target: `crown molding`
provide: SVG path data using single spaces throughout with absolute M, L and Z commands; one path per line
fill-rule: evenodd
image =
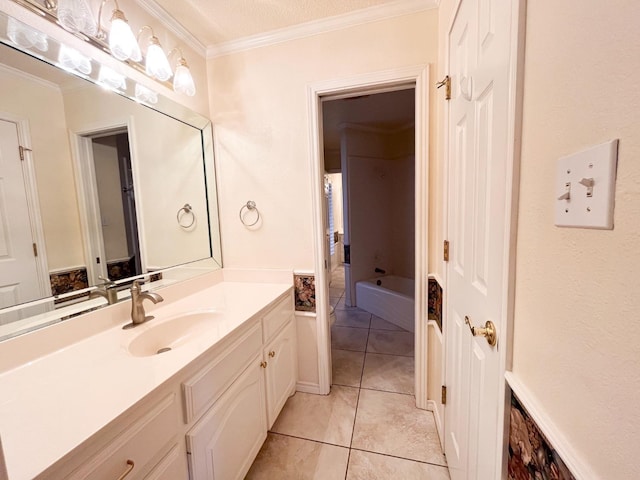
M 165 10 L 153 0 L 136 0 L 136 3 L 164 25 L 164 27 L 187 45 L 202 57 L 206 57 L 207 51 L 207 47 L 173 17 Z
M 49 89 L 55 90 L 59 92 L 62 90 L 58 85 L 53 82 L 49 81 L 37 76 L 36 76 L 0 62 L 0 71 L 25 80 L 32 82 Z
M 206 50 L 206 55 L 208 59 L 229 54 L 303 38 L 331 31 L 342 29 L 385 19 L 437 8 L 440 0 L 400 0 L 395 2 L 368 8 L 344 14 L 312 21 L 230 41 L 208 46 Z

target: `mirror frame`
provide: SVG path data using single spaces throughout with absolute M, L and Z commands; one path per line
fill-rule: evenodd
M 116 91 L 112 92 L 130 100 L 199 130 L 202 146 L 205 189 L 209 234 L 209 245 L 210 257 L 157 270 L 117 281 L 118 285 L 127 284 L 136 279 L 142 279 L 146 281 L 155 281 L 154 288 L 207 273 L 222 268 L 221 239 L 213 138 L 213 127 L 209 119 L 166 96 L 166 82 L 158 82 L 154 90 L 158 92 L 158 104 L 152 105 L 136 100 L 133 85 L 141 83 L 148 87 L 150 80 L 146 77 L 141 78 L 140 72 L 129 63 L 119 62 L 96 46 L 96 42 L 81 36 L 71 34 L 57 25 L 47 26 L 47 22 L 55 22 L 55 17 L 36 14 L 33 5 L 24 1 L 15 1 L 8 6 L 5 0 L 0 0 L 0 16 L 7 18 L 11 17 L 33 28 L 44 32 L 50 41 L 60 44 L 71 44 L 76 48 L 79 42 L 84 43 L 83 50 L 90 49 L 95 50 L 91 56 L 91 62 L 99 67 L 104 64 L 114 68 L 113 62 L 117 62 L 116 68 L 128 79 L 127 91 Z M 0 331 L 0 341 L 22 334 L 107 305 L 106 300 L 100 298 L 83 301 L 39 315 L 24 318 L 18 321 L 26 325 L 12 334 Z M 97 285 L 86 288 L 0 309 L 0 315 L 34 307 L 49 302 L 53 303 L 79 295 L 85 295 L 101 286 Z M 57 68 L 56 59 L 49 58 L 40 52 L 28 50 L 12 43 L 0 34 L 0 42 L 10 48 Z M 69 73 L 97 85 L 97 72 L 100 68 L 92 68 L 93 76 L 74 72 Z M 118 301 L 129 298 L 128 290 L 118 291 Z M 41 315 L 48 317 L 40 322 Z M 159 276 L 165 280 L 157 281 Z

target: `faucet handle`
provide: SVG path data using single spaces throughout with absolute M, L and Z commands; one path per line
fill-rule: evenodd
M 134 290 L 136 293 L 140 293 L 142 290 L 140 280 L 134 280 L 132 284 L 131 289 L 132 293 Z
M 115 286 L 116 284 L 115 282 L 109 279 L 109 277 L 98 276 L 98 279 L 102 280 L 104 282 L 104 286 L 107 288 Z

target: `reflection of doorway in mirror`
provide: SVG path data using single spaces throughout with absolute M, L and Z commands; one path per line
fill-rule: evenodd
M 43 262 L 46 266 L 44 243 L 42 239 L 38 238 L 39 216 L 35 192 L 35 178 L 29 166 L 31 158 L 25 158 L 29 151 L 21 142 L 28 134 L 26 125 L 17 120 L 9 119 L 3 114 L 0 118 L 0 308 L 8 307 L 41 298 L 51 294 L 44 279 Z M 11 314 L 3 315 L 0 323 L 8 323 L 21 318 L 18 310 Z
M 102 233 L 103 258 L 95 254 L 96 262 L 101 266 L 102 276 L 113 281 L 137 275 L 142 273 L 133 181 L 128 135 L 126 131 L 100 136 L 92 136 L 93 165 L 95 174 L 95 192 L 99 213 L 98 217 Z

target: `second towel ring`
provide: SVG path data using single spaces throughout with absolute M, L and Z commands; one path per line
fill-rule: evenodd
M 183 228 L 187 229 L 193 226 L 196 220 L 196 217 L 190 204 L 187 203 L 181 208 L 177 211 L 176 217 L 178 224 Z M 191 222 L 187 224 L 183 224 L 182 221 L 183 217 L 188 214 L 192 215 L 191 216 Z
M 239 213 L 239 217 L 241 221 L 245 226 L 250 227 L 256 225 L 260 219 L 260 213 L 254 201 L 249 200 L 246 204 L 242 206 Z M 243 213 L 245 209 L 248 211 L 255 211 L 256 215 L 256 220 L 252 223 L 246 223 L 243 216 Z

